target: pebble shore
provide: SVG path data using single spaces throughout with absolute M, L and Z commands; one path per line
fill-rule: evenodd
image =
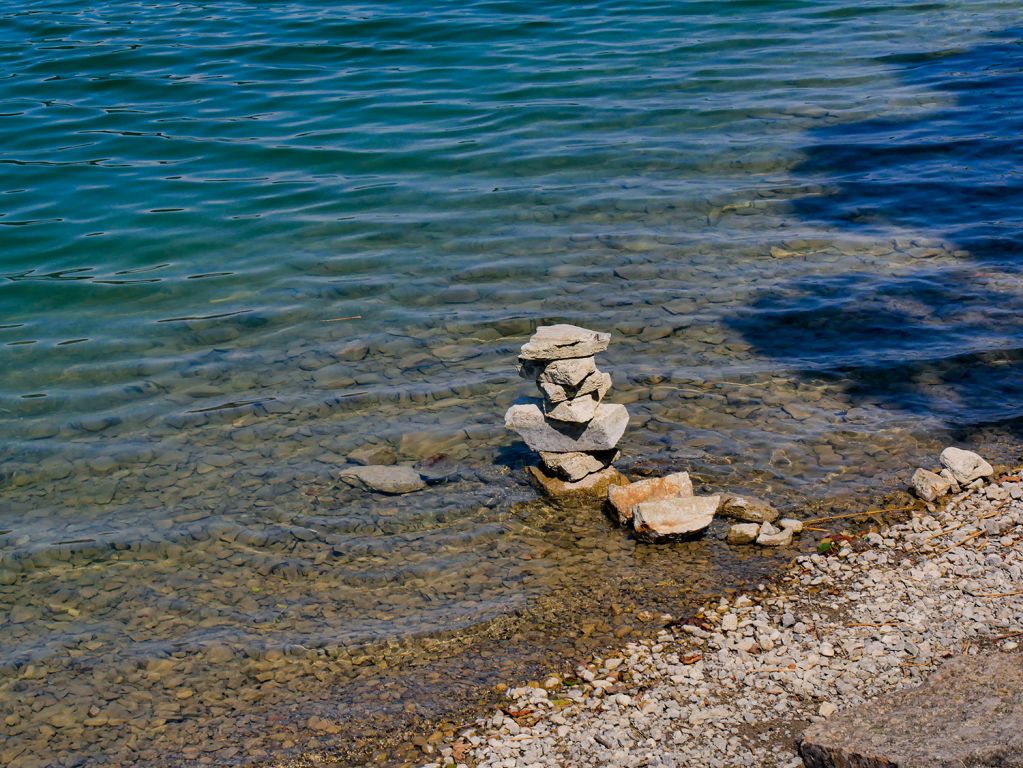
M 803 764 L 796 751 L 798 736 L 808 724 L 887 692 L 919 683 L 948 656 L 991 648 L 1013 652 L 1023 640 L 1023 486 L 1017 473 L 985 487 L 968 490 L 881 531 L 844 539 L 830 553 L 799 556 L 783 579 L 755 591 L 708 605 L 694 617 L 680 620 L 665 616 L 666 626 L 657 636 L 538 683 L 509 690 L 500 710 L 464 729 L 450 743 L 423 746 L 432 756 L 425 768 L 480 766 L 509 768 L 551 766 L 762 766 L 794 768 Z

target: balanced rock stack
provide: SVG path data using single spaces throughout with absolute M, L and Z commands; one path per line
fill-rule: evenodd
M 543 397 L 516 403 L 506 412 L 506 426 L 518 433 L 530 448 L 540 454 L 542 469 L 532 468 L 533 475 L 547 491 L 555 494 L 581 490 L 596 490 L 599 486 L 626 482 L 611 465 L 618 455 L 616 447 L 628 423 L 628 413 L 623 405 L 603 403 L 603 399 L 611 387 L 611 376 L 597 369 L 594 356 L 608 348 L 610 335 L 566 324 L 539 327 L 519 354 L 519 373 L 523 378 L 534 379 Z

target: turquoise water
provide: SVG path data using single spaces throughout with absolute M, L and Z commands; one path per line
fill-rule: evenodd
M 8 765 L 229 763 L 324 750 L 441 713 L 456 694 L 409 662 L 445 638 L 444 657 L 479 652 L 472 631 L 524 615 L 552 595 L 677 573 L 687 599 L 770 568 L 708 544 L 650 554 L 598 520 L 575 520 L 535 506 L 520 469 L 531 457 L 502 426 L 503 409 L 526 391 L 514 372 L 514 353 L 537 324 L 564 320 L 614 333 L 603 364 L 632 415 L 621 467 L 638 471 L 689 469 L 705 489 L 748 488 L 797 511 L 808 499 L 888 489 L 950 440 L 994 451 L 1018 439 L 1023 408 L 1020 275 L 1023 72 L 1020 2 L 823 2 L 447 3 L 21 3 L 0 8 L 0 627 L 0 709 L 11 714 L 0 761 Z M 367 443 L 396 460 L 417 461 L 433 484 L 415 496 L 384 500 L 339 486 L 337 471 Z M 518 647 L 479 670 L 467 660 L 455 676 L 465 688 L 524 673 Z M 342 723 L 335 732 L 308 724 L 312 714 Z M 402 687 L 381 698 L 381 681 L 397 673 Z

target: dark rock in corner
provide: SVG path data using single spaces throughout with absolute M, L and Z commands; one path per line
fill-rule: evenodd
M 1011 768 L 1023 767 L 1023 654 L 989 653 L 950 659 L 919 687 L 901 690 L 832 716 L 829 720 L 815 724 L 804 733 L 799 748 L 806 768 Z

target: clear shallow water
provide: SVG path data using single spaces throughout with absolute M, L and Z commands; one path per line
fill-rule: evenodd
M 615 332 L 603 362 L 634 419 L 623 443 L 625 469 L 688 468 L 706 488 L 749 488 L 794 508 L 821 495 L 879 490 L 949 440 L 984 446 L 1019 437 L 1023 292 L 1019 291 L 1021 86 L 1020 3 L 592 3 L 530 8 L 504 3 L 401 3 L 334 8 L 305 4 L 24 4 L 0 12 L 0 633 L 0 703 L 12 719 L 0 757 L 9 765 L 234 762 L 350 745 L 357 737 L 440 713 L 462 691 L 520 671 L 532 648 L 582 631 L 584 609 L 610 600 L 657 610 L 760 574 L 771 564 L 706 543 L 650 553 L 596 520 L 536 506 L 519 470 L 530 457 L 501 426 L 504 408 L 527 389 L 514 373 L 514 353 L 536 324 L 564 320 Z M 436 484 L 416 496 L 386 500 L 339 487 L 335 476 L 351 451 L 372 441 L 404 460 L 424 462 Z M 340 724 L 335 734 L 308 721 L 312 714 Z

